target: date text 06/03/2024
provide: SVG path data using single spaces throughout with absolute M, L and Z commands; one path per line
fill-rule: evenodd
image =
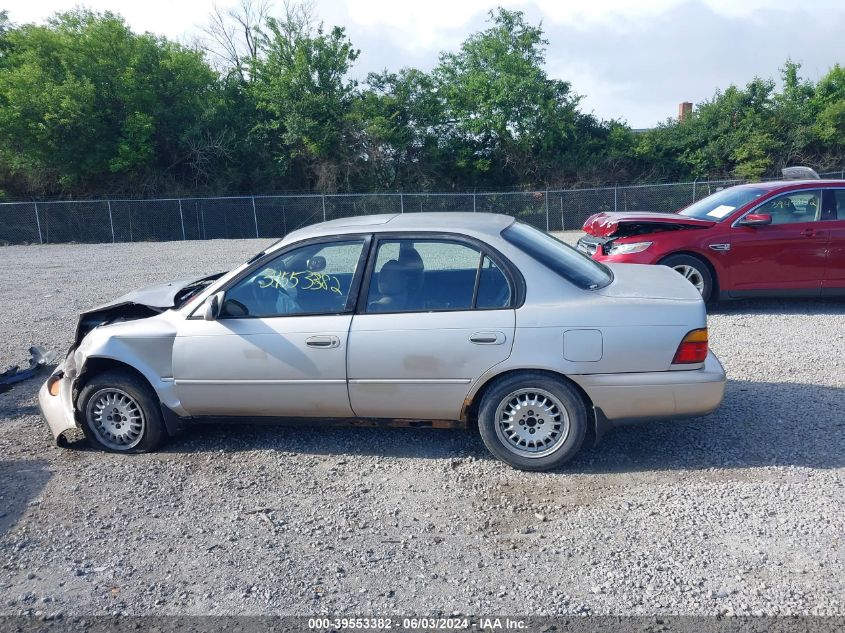
M 317 617 L 308 619 L 308 628 L 314 630 L 397 630 L 474 630 L 485 631 L 508 630 L 521 630 L 526 628 L 525 620 L 506 617 L 482 617 L 477 620 L 464 617 L 452 617 L 444 618 L 430 617 L 378 618 L 361 618 L 343 617 L 339 618 L 325 617 Z

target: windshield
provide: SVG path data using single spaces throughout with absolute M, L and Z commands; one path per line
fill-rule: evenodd
M 503 231 L 502 236 L 507 241 L 579 287 L 592 290 L 606 286 L 612 281 L 612 274 L 608 268 L 548 234 L 522 223 L 517 222 Z
M 679 212 L 680 215 L 706 220 L 721 221 L 735 210 L 757 199 L 766 193 L 765 189 L 738 186 L 719 191 L 701 200 L 690 205 Z

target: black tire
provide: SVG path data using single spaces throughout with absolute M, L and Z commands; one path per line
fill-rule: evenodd
M 579 393 L 564 380 L 539 372 L 525 372 L 503 377 L 492 384 L 484 393 L 479 410 L 478 421 L 479 431 L 486 447 L 493 455 L 517 469 L 529 471 L 543 471 L 560 467 L 574 457 L 580 450 L 587 432 L 588 418 L 586 406 Z M 548 420 L 538 417 L 545 414 L 538 411 L 536 416 L 531 406 L 547 408 L 548 404 L 536 404 L 538 399 L 547 397 L 537 394 L 532 406 L 529 393 L 525 411 L 519 417 L 529 416 L 507 430 L 498 424 L 498 413 L 501 407 L 504 414 L 509 404 L 514 402 L 514 394 L 536 390 L 553 396 L 549 403 L 556 399 L 565 414 Z M 530 431 L 529 425 L 537 431 L 549 433 L 546 422 L 561 425 L 561 434 L 556 438 L 550 440 L 549 449 L 535 449 L 541 456 L 529 456 L 530 447 L 520 448 L 517 444 L 522 436 L 531 441 L 529 436 L 524 436 L 524 431 Z M 566 429 L 563 424 L 564 418 L 569 425 Z M 550 409 L 550 415 L 554 416 L 554 410 Z M 543 424 L 542 428 L 535 424 Z
M 91 377 L 80 392 L 77 402 L 83 432 L 92 445 L 105 451 L 117 453 L 144 453 L 154 451 L 160 447 L 167 438 L 158 398 L 146 381 L 130 372 L 121 370 L 109 370 Z M 104 409 L 99 416 L 103 420 L 103 426 L 98 427 L 95 417 L 99 406 L 112 396 L 116 398 L 114 412 Z M 140 411 L 140 418 L 132 416 L 136 411 Z M 118 435 L 109 436 L 110 431 Z M 122 443 L 120 438 L 127 438 Z
M 702 259 L 689 255 L 679 254 L 669 256 L 660 262 L 660 264 L 675 269 L 687 267 L 694 270 L 695 274 L 699 275 L 703 283 L 701 294 L 704 301 L 708 302 L 715 298 L 713 291 L 714 289 L 714 279 L 709 267 Z

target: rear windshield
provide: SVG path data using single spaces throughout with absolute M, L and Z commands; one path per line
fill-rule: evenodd
M 544 232 L 522 223 L 517 222 L 503 231 L 502 235 L 504 239 L 580 288 L 591 290 L 604 287 L 612 281 L 612 274 L 607 267 L 595 261 L 568 245 Z
M 717 192 L 699 201 L 692 204 L 680 211 L 680 215 L 701 219 L 720 222 L 737 209 L 757 199 L 766 193 L 766 189 L 740 186 L 726 189 Z

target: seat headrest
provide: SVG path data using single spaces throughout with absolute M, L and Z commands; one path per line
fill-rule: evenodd
M 381 295 L 396 295 L 406 290 L 407 285 L 408 269 L 396 260 L 388 260 L 382 267 L 378 275 L 378 288 Z

